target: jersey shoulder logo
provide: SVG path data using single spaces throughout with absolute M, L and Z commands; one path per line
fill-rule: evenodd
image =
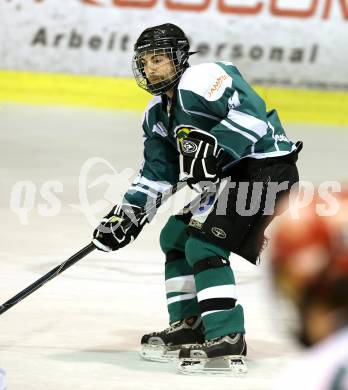
M 230 77 L 226 74 L 222 74 L 224 75 L 219 76 L 211 87 L 208 93 L 208 98 L 211 98 L 215 92 L 216 93 L 222 86 L 225 79 L 226 80 Z

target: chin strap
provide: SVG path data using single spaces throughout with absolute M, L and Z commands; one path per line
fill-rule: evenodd
M 172 97 L 171 101 L 171 105 L 169 113 L 169 119 L 168 132 L 171 132 L 173 127 L 174 115 L 174 111 L 177 99 L 177 85 L 174 89 L 173 97 Z M 168 99 L 166 96 L 166 101 L 168 105 Z

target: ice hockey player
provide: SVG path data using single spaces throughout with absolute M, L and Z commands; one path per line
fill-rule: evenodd
M 300 389 L 313 390 L 348 390 L 348 193 L 347 189 L 332 196 L 333 206 L 331 210 L 337 210 L 330 216 L 321 216 L 319 206 L 324 201 L 317 195 L 310 205 L 299 210 L 299 218 L 293 219 L 290 213 L 284 214 L 279 220 L 273 231 L 271 243 L 271 266 L 274 285 L 278 293 L 291 302 L 296 311 L 297 322 L 296 339 L 309 349 L 279 377 L 273 389 L 280 390 Z
M 154 200 L 180 180 L 184 180 L 193 188 L 208 188 L 213 194 L 204 208 L 171 216 L 160 234 L 160 245 L 165 255 L 165 282 L 170 328 L 143 336 L 141 354 L 145 359 L 162 361 L 180 355 L 179 371 L 186 373 L 232 373 L 246 370 L 243 358 L 247 352 L 243 308 L 237 301 L 235 278 L 228 259 L 232 251 L 256 265 L 263 245 L 263 232 L 273 217 L 274 209 L 264 213 L 267 192 L 272 183 L 283 183 L 282 187 L 273 192 L 276 198 L 287 194 L 291 186 L 299 181 L 296 164 L 298 149 L 286 136 L 275 109 L 267 113 L 264 101 L 247 83 L 233 64 L 229 62 L 205 63 L 189 67 L 190 45 L 185 33 L 174 24 L 164 24 L 144 30 L 134 45 L 133 72 L 139 86 L 154 95 L 147 107 L 143 118 L 144 144 L 144 162 L 137 178 L 125 195 L 122 204 L 114 207 L 95 231 L 93 241 L 97 248 L 106 251 L 122 248 L 136 238 L 150 217 L 143 210 L 149 199 Z M 246 210 L 241 210 L 240 195 L 246 182 L 250 184 L 245 193 L 247 200 Z

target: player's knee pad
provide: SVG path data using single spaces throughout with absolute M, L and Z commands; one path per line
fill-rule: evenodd
M 181 220 L 180 220 L 174 216 L 171 216 L 162 230 L 160 236 L 160 244 L 162 251 L 166 254 L 173 251 L 179 251 L 183 253 L 185 252 L 185 246 L 188 236 L 186 231 L 187 225 Z
M 190 235 L 186 243 L 185 249 L 185 253 L 187 261 L 191 267 L 195 268 L 195 264 L 199 263 L 202 260 L 210 258 L 215 257 L 226 259 L 228 259 L 230 252 L 211 243 L 200 239 Z

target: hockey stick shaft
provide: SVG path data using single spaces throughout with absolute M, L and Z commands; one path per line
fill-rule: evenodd
M 2 314 L 18 303 L 25 298 L 30 295 L 41 287 L 48 282 L 60 274 L 80 260 L 96 249 L 95 245 L 92 243 L 90 243 L 72 256 L 68 259 L 47 273 L 30 285 L 21 291 L 13 297 L 4 303 L 0 307 L 0 315 Z M 146 210 L 147 212 L 159 207 L 165 201 L 172 195 L 178 191 L 185 186 L 185 182 L 180 182 L 175 186 L 173 186 L 172 192 L 165 194 L 167 195 L 156 200 L 155 204 L 152 205 Z
M 90 243 L 65 261 L 57 266 L 37 280 L 0 306 L 0 315 L 2 314 L 31 294 L 37 290 L 45 284 L 60 274 L 80 260 L 96 249 L 95 245 L 92 243 Z M 156 203 L 151 206 L 148 210 L 150 211 L 156 208 L 160 207 L 160 205 L 172 195 L 181 189 L 186 184 L 183 182 L 179 182 L 172 190 L 170 195 L 168 194 L 160 199 L 156 200 Z
M 60 274 L 94 250 L 95 246 L 91 243 L 90 243 L 68 259 L 47 273 L 39 279 L 0 306 L 0 315 L 2 314 L 41 287 L 50 280 L 51 280 Z

